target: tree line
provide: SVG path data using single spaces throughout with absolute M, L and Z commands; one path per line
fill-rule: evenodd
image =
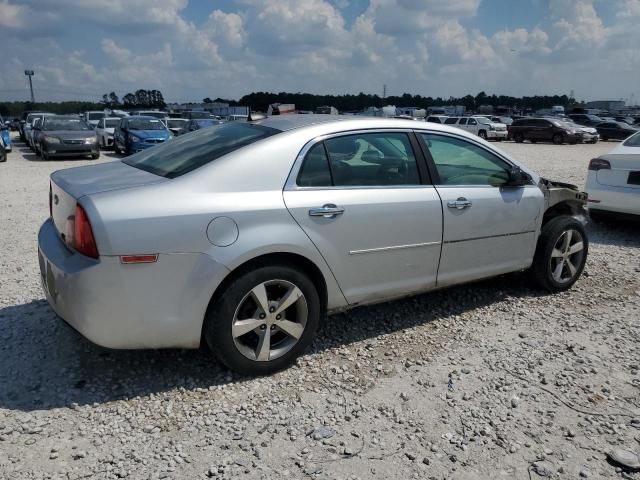
M 278 93 L 264 92 L 254 92 L 244 96 L 237 101 L 228 101 L 233 105 L 237 104 L 249 106 L 256 111 L 266 111 L 271 103 L 278 103 L 295 104 L 298 110 L 308 110 L 313 111 L 318 107 L 327 105 L 336 107 L 340 111 L 361 111 L 366 108 L 372 106 L 379 108 L 386 105 L 394 105 L 398 107 L 416 107 L 425 109 L 429 107 L 449 105 L 463 105 L 469 110 L 477 110 L 481 105 L 502 106 L 521 111 L 533 111 L 558 105 L 570 108 L 578 104 L 575 100 L 566 95 L 543 95 L 517 97 L 502 95 L 488 95 L 483 91 L 474 96 L 452 97 L 447 98 L 416 95 L 405 93 L 400 96 L 388 96 L 384 98 L 376 94 L 367 94 L 363 93 L 339 95 L 317 95 L 306 93 L 296 93 L 282 92 Z
M 464 105 L 469 111 L 477 110 L 481 105 L 502 106 L 512 108 L 518 111 L 533 111 L 558 105 L 568 108 L 579 105 L 574 99 L 566 95 L 542 95 L 518 97 L 502 95 L 491 95 L 481 92 L 474 96 L 452 97 L 447 98 L 416 95 L 405 93 L 399 96 L 389 96 L 385 98 L 375 94 L 316 95 L 308 93 L 274 92 L 253 92 L 235 100 L 217 98 L 213 100 L 209 97 L 203 98 L 203 103 L 223 102 L 232 105 L 250 106 L 253 111 L 266 112 L 270 104 L 277 103 L 295 104 L 297 109 L 313 111 L 318 107 L 327 105 L 336 107 L 339 111 L 348 112 L 361 111 L 371 106 L 380 108 L 385 105 L 394 105 L 398 107 L 413 107 L 424 108 L 447 105 Z M 100 100 L 94 102 L 74 101 L 36 103 L 26 102 L 0 102 L 0 114 L 4 117 L 14 117 L 26 110 L 42 110 L 60 114 L 75 113 L 90 110 L 101 110 L 105 108 L 154 108 L 165 109 L 166 105 L 162 92 L 158 90 L 137 89 L 134 93 L 128 93 L 120 98 L 115 92 L 105 93 Z

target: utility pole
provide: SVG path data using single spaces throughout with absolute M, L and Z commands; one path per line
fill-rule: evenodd
M 31 103 L 35 103 L 32 81 L 32 76 L 34 75 L 34 71 L 32 70 L 25 70 L 24 72 L 27 77 L 28 75 L 29 81 L 30 90 L 31 98 Z
M 387 98 L 386 97 L 387 88 L 386 84 L 383 84 L 383 100 Z

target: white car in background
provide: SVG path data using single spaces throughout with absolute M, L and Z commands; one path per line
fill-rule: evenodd
M 496 123 L 486 117 L 480 116 L 471 116 L 469 117 L 455 117 L 458 119 L 454 125 L 449 119 L 445 120 L 445 124 L 450 124 L 476 135 L 485 140 L 492 140 L 501 141 L 508 138 L 507 126 L 502 123 Z
M 103 149 L 114 148 L 114 130 L 118 125 L 120 121 L 120 117 L 106 117 L 99 120 L 95 129 L 98 139 L 99 147 Z
M 82 115 L 87 124 L 89 124 L 91 128 L 95 128 L 98 124 L 101 119 L 107 117 L 107 114 L 103 111 L 86 111 Z
M 640 220 L 640 132 L 627 139 L 607 154 L 593 159 L 589 163 L 589 169 L 585 189 L 588 194 L 588 202 L 590 214 L 594 219 L 607 214 L 618 214 L 635 216 Z

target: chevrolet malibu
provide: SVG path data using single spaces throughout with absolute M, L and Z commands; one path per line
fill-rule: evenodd
M 583 225 L 586 195 L 572 186 L 545 180 L 475 135 L 444 125 L 393 119 L 340 117 L 328 115 L 290 115 L 227 123 L 184 135 L 157 147 L 116 162 L 57 171 L 50 176 L 50 218 L 42 225 L 38 237 L 41 278 L 45 295 L 56 313 L 91 341 L 108 348 L 197 348 L 203 341 L 223 364 L 243 374 L 266 374 L 287 366 L 309 345 L 326 313 L 527 269 L 538 285 L 551 292 L 567 290 L 579 279 L 587 257 L 588 242 Z

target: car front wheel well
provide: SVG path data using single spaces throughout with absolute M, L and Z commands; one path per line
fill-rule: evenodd
M 558 203 L 552 206 L 545 211 L 543 218 L 542 226 L 546 225 L 551 219 L 564 215 L 569 216 L 575 216 L 583 214 L 583 206 L 580 202 L 566 200 Z
M 229 284 L 239 277 L 250 271 L 266 266 L 288 266 L 299 270 L 310 278 L 317 290 L 320 299 L 322 314 L 323 316 L 326 312 L 328 297 L 327 286 L 324 276 L 319 268 L 310 260 L 302 255 L 286 252 L 280 252 L 266 254 L 253 258 L 240 265 L 230 272 L 216 289 L 211 298 L 207 310 L 207 314 L 221 295 L 223 295 Z

